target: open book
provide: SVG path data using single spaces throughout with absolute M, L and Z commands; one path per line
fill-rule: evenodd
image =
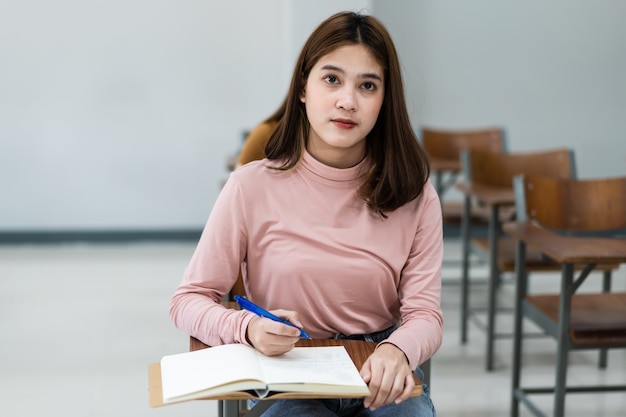
M 285 393 L 299 393 L 318 398 L 327 397 L 364 397 L 369 395 L 369 390 L 347 352 L 343 346 L 297 347 L 283 355 L 271 357 L 266 356 L 251 347 L 241 344 L 229 344 L 163 357 L 160 363 L 162 396 L 162 404 L 166 404 L 210 397 L 226 397 L 232 393 L 238 393 L 248 398 L 283 397 Z

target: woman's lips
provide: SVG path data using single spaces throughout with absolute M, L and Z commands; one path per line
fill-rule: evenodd
M 332 122 L 338 127 L 342 129 L 350 129 L 354 128 L 357 124 L 353 121 L 348 119 L 333 119 Z

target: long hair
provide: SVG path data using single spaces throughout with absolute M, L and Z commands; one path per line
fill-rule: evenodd
M 281 160 L 282 164 L 277 169 L 288 170 L 296 166 L 303 156 L 309 131 L 309 124 L 304 104 L 299 99 L 305 88 L 310 71 L 320 58 L 345 45 L 364 45 L 383 68 L 385 85 L 383 102 L 376 123 L 366 139 L 366 153 L 371 162 L 370 170 L 359 189 L 359 194 L 371 209 L 385 217 L 385 212 L 391 212 L 420 195 L 430 173 L 427 157 L 411 126 L 406 105 L 401 70 L 395 47 L 388 32 L 381 22 L 374 17 L 352 12 L 340 12 L 328 18 L 318 26 L 305 43 L 296 63 L 285 102 L 285 113 L 266 146 L 265 153 L 270 160 Z

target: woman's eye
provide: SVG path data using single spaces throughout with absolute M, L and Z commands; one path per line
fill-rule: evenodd
M 328 75 L 323 78 L 329 83 L 332 84 L 336 84 L 338 81 L 337 77 L 333 75 Z
M 375 90 L 376 86 L 375 84 L 370 82 L 367 82 L 363 84 L 363 88 L 366 90 L 370 91 Z

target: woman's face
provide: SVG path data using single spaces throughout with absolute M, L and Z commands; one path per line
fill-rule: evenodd
M 317 159 L 325 164 L 339 168 L 345 168 L 356 165 L 365 156 L 365 139 L 375 124 L 384 99 L 384 75 L 382 67 L 364 45 L 348 45 L 343 46 L 324 56 L 313 66 L 306 82 L 305 89 L 300 98 L 305 105 L 310 127 L 306 149 Z

